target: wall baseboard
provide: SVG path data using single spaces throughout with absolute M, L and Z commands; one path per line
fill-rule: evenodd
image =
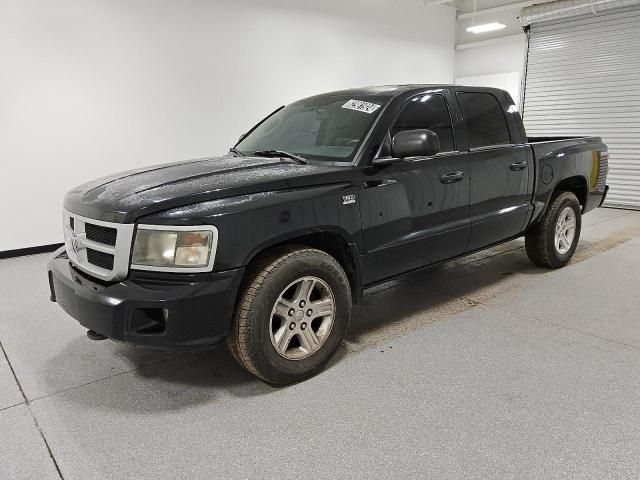
M 38 254 L 43 253 L 52 252 L 57 249 L 63 245 L 63 243 L 53 243 L 55 244 L 50 244 L 32 247 L 12 250 L 0 251 L 0 259 L 4 259 L 9 258 L 22 256 Z

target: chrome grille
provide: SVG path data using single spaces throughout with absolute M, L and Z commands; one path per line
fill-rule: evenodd
M 134 224 L 122 224 L 97 220 L 81 216 L 64 210 L 63 215 L 64 234 L 66 251 L 72 264 L 87 274 L 106 281 L 117 281 L 125 278 L 128 272 L 130 252 L 134 228 Z
M 114 262 L 114 255 L 98 251 L 91 248 L 87 248 L 87 259 L 90 264 L 97 266 L 106 270 L 113 270 Z
M 100 226 L 86 222 L 85 227 L 87 239 L 100 243 L 108 245 L 115 246 L 117 238 L 117 230 L 116 228 Z

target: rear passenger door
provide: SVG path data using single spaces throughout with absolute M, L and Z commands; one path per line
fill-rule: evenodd
M 521 232 L 530 207 L 529 177 L 534 164 L 525 144 L 513 144 L 505 112 L 498 99 L 492 93 L 473 91 L 457 91 L 456 96 L 464 119 L 469 173 L 471 233 L 467 251 L 472 251 L 512 237 Z

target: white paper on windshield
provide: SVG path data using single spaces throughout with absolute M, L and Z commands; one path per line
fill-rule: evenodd
M 354 110 L 370 114 L 376 111 L 381 105 L 373 103 L 357 100 L 351 99 L 345 103 L 342 107 L 343 108 Z

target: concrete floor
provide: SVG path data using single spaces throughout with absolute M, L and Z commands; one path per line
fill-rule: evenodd
M 331 367 L 317 377 L 295 386 L 275 390 L 238 368 L 225 349 L 197 354 L 159 354 L 109 342 L 91 342 L 79 325 L 48 300 L 45 270 L 46 254 L 0 261 L 0 479 L 186 478 L 519 478 L 639 478 L 640 470 L 640 212 L 601 209 L 585 216 L 581 244 L 572 263 L 562 270 L 548 271 L 529 265 L 520 240 L 376 288 L 355 311 L 348 338 Z

